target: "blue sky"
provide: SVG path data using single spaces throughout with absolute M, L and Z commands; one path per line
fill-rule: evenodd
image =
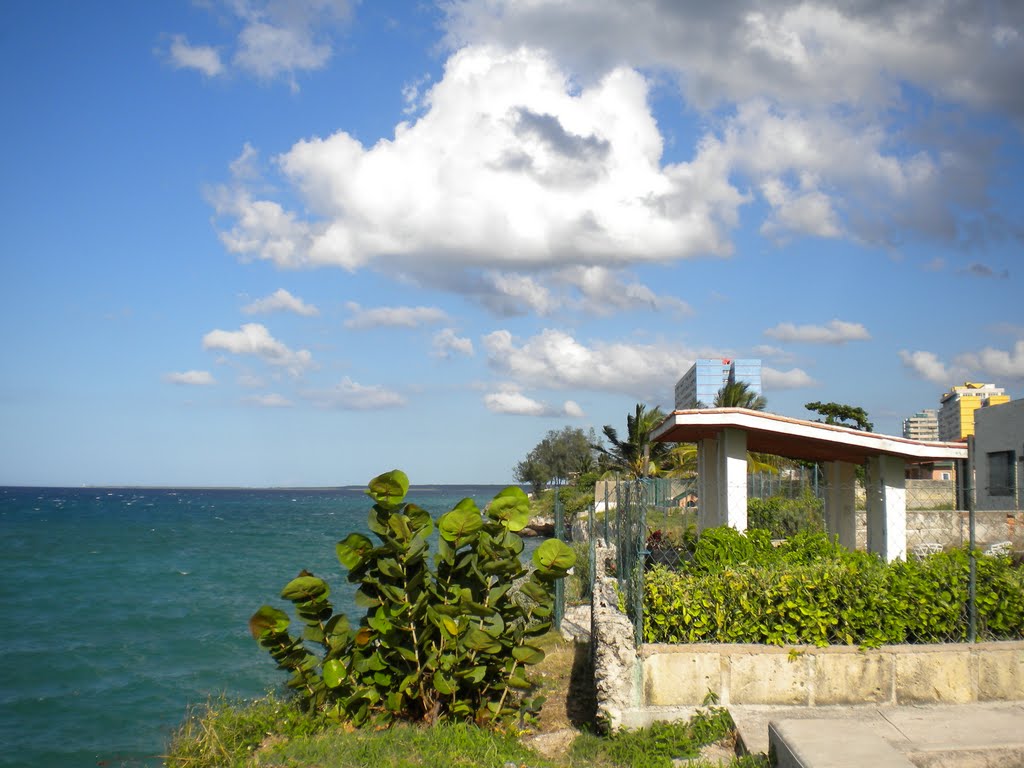
M 511 482 L 514 465 L 551 429 L 623 424 L 636 401 L 670 408 L 674 383 L 698 356 L 761 357 L 769 411 L 803 418 L 807 401 L 837 401 L 866 407 L 879 432 L 899 433 L 901 421 L 964 380 L 992 382 L 1024 396 L 1024 307 L 1021 273 L 1024 232 L 1024 6 L 1013 2 L 680 2 L 571 0 L 359 3 L 343 0 L 171 0 L 159 3 L 8 3 L 0 46 L 5 109 L 0 240 L 4 363 L 0 371 L 0 484 L 361 485 L 380 471 L 400 466 L 416 483 Z

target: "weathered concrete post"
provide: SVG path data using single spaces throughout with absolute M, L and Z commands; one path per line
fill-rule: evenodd
M 906 514 L 905 461 L 902 457 L 887 455 L 877 455 L 869 458 L 867 464 L 868 487 L 866 496 L 867 508 L 867 534 L 868 550 L 877 553 L 887 562 L 906 557 Z
M 742 532 L 747 529 L 747 436 L 744 430 L 728 428 L 723 430 L 717 438 L 706 438 L 698 441 L 698 493 L 700 501 L 698 520 L 699 530 L 726 525 Z
M 607 576 L 607 563 L 615 562 L 616 554 L 614 545 L 603 546 L 596 542 L 595 580 L 592 599 L 591 622 L 591 636 L 598 720 L 613 732 L 622 725 L 624 713 L 637 708 L 639 704 L 639 687 L 636 679 L 640 672 L 639 659 L 635 645 L 633 625 L 629 618 L 619 610 L 615 579 Z
M 855 465 L 848 462 L 834 461 L 824 464 L 826 486 L 827 490 L 825 498 L 825 516 L 826 530 L 830 537 L 838 535 L 840 545 L 850 550 L 856 549 L 856 524 L 855 491 L 856 484 Z

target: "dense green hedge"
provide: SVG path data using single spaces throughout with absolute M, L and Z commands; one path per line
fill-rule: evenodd
M 779 547 L 773 547 L 766 531 L 750 531 L 745 536 L 727 528 L 704 531 L 691 561 L 674 571 L 658 565 L 645 574 L 645 642 L 688 643 L 696 642 L 881 646 L 885 644 L 958 642 L 967 640 L 969 555 L 965 549 L 887 564 L 874 554 L 847 551 L 823 534 L 801 533 Z M 977 556 L 978 639 L 1024 639 L 1024 568 L 1014 567 L 1009 558 Z

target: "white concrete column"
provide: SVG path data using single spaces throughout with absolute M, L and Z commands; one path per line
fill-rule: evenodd
M 823 464 L 826 484 L 825 507 L 825 520 L 827 533 L 831 537 L 838 536 L 839 544 L 850 550 L 856 549 L 856 523 L 855 492 L 856 482 L 855 465 L 848 462 L 832 461 Z
M 906 557 L 906 515 L 905 460 L 899 457 L 883 455 L 869 458 L 867 464 L 867 532 L 868 550 L 879 554 L 887 562 Z
M 706 438 L 699 441 L 697 445 L 698 485 L 698 532 L 723 524 L 719 511 L 718 479 L 719 475 L 718 456 L 718 440 L 714 438 Z
M 723 430 L 719 442 L 719 460 L 720 464 L 719 485 L 722 494 L 718 513 L 725 513 L 724 524 L 742 532 L 747 530 L 747 434 L 744 430 L 727 428 Z

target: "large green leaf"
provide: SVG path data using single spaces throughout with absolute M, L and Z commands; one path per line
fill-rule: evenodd
M 453 694 L 455 690 L 455 683 L 451 678 L 447 677 L 439 670 L 433 674 L 433 684 L 435 689 L 442 695 L 447 696 Z
M 287 631 L 290 623 L 289 615 L 274 607 L 264 605 L 249 619 L 249 629 L 254 638 L 258 639 L 264 632 L 282 633 Z
M 336 552 L 338 559 L 342 566 L 350 570 L 356 566 L 367 552 L 373 549 L 373 544 L 371 540 L 364 535 L 357 533 L 351 533 L 344 540 L 340 541 L 336 544 Z
M 433 521 L 428 511 L 415 504 L 410 504 L 406 506 L 405 513 L 408 517 L 410 526 L 415 533 L 420 533 L 427 535 L 433 530 Z
M 470 649 L 486 653 L 498 653 L 501 649 L 501 644 L 477 626 L 471 626 L 466 632 L 464 639 L 465 646 Z
M 572 548 L 558 539 L 549 539 L 544 542 L 534 551 L 533 562 L 542 573 L 556 573 L 563 574 L 573 567 L 576 560 L 576 554 Z
M 326 582 L 319 578 L 305 573 L 294 579 L 285 586 L 281 593 L 281 598 L 296 602 L 303 602 L 328 597 L 330 590 Z
M 487 507 L 487 513 L 489 517 L 500 522 L 511 531 L 519 531 L 526 527 L 530 519 L 529 498 L 521 488 L 515 486 L 511 486 L 498 493 Z
M 479 510 L 470 498 L 462 502 L 453 509 L 440 517 L 438 521 L 438 531 L 444 540 L 452 543 L 453 547 L 457 549 L 471 540 L 483 527 L 483 522 Z M 465 501 L 470 503 L 464 506 Z
M 545 657 L 545 653 L 542 649 L 528 645 L 522 645 L 512 649 L 512 653 L 514 658 L 524 664 L 532 665 L 540 663 Z
M 370 481 L 366 493 L 377 503 L 385 507 L 392 508 L 400 504 L 408 491 L 409 483 L 407 475 L 400 470 L 396 469 L 382 474 Z
M 340 661 L 336 659 L 327 660 L 323 665 L 323 678 L 326 685 L 331 688 L 337 688 L 343 681 L 346 674 L 346 669 L 344 664 Z

